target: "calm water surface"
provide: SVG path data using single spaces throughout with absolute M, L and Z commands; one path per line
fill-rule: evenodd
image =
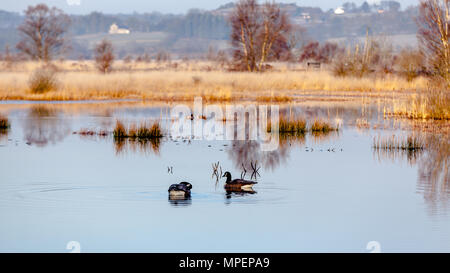
M 361 109 L 357 107 L 297 106 L 286 109 L 289 113 L 310 119 L 322 117 L 343 123 L 339 133 L 283 138 L 279 149 L 273 152 L 261 152 L 259 144 L 253 141 L 216 141 L 174 140 L 167 137 L 156 143 L 115 142 L 112 136 L 82 136 L 73 133 L 84 129 L 112 131 L 117 119 L 135 123 L 160 119 L 164 128 L 168 128 L 167 107 L 128 104 L 50 105 L 34 104 L 0 105 L 0 112 L 9 116 L 11 130 L 0 133 L 0 252 L 70 252 L 65 248 L 69 241 L 79 241 L 83 252 L 366 252 L 367 242 L 378 241 L 383 252 L 450 251 L 450 196 L 448 172 L 449 138 L 426 136 L 428 146 L 426 150 L 417 154 L 377 152 L 372 149 L 374 136 L 406 135 L 411 132 L 395 129 L 397 125 L 379 118 L 377 109 Z M 226 194 L 223 188 L 224 180 L 212 179 L 212 164 L 219 162 L 224 172 L 228 169 L 237 179 L 241 175 L 243 163 L 248 170 L 247 179 L 251 176 L 250 162 L 257 162 L 260 168 L 255 194 Z M 169 201 L 167 191 L 170 184 L 190 181 L 194 186 L 191 200 Z M 355 126 L 355 121 L 362 117 L 379 124 L 389 123 L 389 129 L 363 129 Z

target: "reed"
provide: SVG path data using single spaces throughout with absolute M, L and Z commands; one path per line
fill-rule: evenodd
M 281 116 L 279 120 L 279 132 L 281 133 L 300 134 L 304 134 L 307 132 L 306 121 L 303 119 L 287 119 L 286 117 L 282 116 Z M 267 128 L 268 133 L 272 132 L 272 125 L 270 121 L 269 122 Z
M 5 130 L 10 128 L 10 124 L 8 118 L 3 116 L 0 116 L 0 128 L 1 130 Z
M 337 131 L 340 129 L 337 127 L 335 127 L 331 125 L 324 121 L 319 120 L 315 120 L 312 124 L 310 128 L 310 131 L 313 133 L 328 133 L 333 131 Z
M 113 132 L 114 138 L 128 138 L 142 140 L 150 139 L 159 138 L 163 137 L 162 130 L 158 122 L 153 123 L 150 127 L 145 124 L 141 124 L 138 128 L 135 124 L 130 125 L 129 129 L 127 130 L 123 123 L 117 120 L 116 126 Z
M 411 95 L 406 102 L 394 104 L 394 107 L 392 115 L 405 117 L 411 119 L 421 119 L 444 120 L 450 120 L 450 90 L 438 90 L 428 89 L 427 91 L 417 95 Z
M 401 150 L 408 151 L 423 150 L 425 147 L 425 143 L 423 139 L 419 137 L 415 136 L 407 136 L 406 138 L 402 137 L 397 137 L 394 135 L 388 138 L 375 137 L 373 143 L 373 148 L 377 150 Z
M 126 138 L 128 137 L 128 133 L 124 126 L 122 122 L 118 121 L 116 122 L 116 126 L 113 132 L 114 138 Z
M 58 71 L 64 71 L 58 74 L 58 84 L 51 88 L 33 88 L 37 92 L 29 92 L 30 88 L 27 83 L 32 64 L 22 70 L 14 71 L 7 71 L 0 73 L 0 100 L 45 100 L 49 101 L 123 99 L 138 99 L 152 101 L 188 101 L 197 96 L 202 96 L 205 101 L 212 102 L 217 101 L 222 102 L 248 100 L 267 102 L 284 102 L 295 101 L 299 94 L 306 92 L 377 92 L 381 93 L 389 91 L 424 91 L 427 87 L 427 80 L 421 77 L 409 82 L 400 77 L 390 76 L 383 78 L 366 77 L 362 78 L 346 78 L 336 77 L 327 71 L 295 71 L 287 69 L 279 69 L 265 73 L 231 72 L 217 70 L 207 71 L 187 66 L 175 70 L 167 68 L 147 68 L 136 66 L 129 70 L 121 70 L 105 75 L 97 73 L 91 64 L 87 70 L 78 70 L 64 64 Z

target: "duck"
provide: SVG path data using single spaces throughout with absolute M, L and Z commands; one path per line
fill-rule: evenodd
M 182 182 L 180 183 L 171 185 L 168 190 L 170 198 L 171 197 L 190 197 L 191 194 L 192 184 L 191 184 L 187 182 Z
M 240 179 L 236 179 L 232 180 L 232 176 L 230 172 L 228 172 L 228 171 L 224 173 L 222 177 L 226 177 L 227 179 L 225 185 L 225 189 L 228 191 L 234 191 L 238 192 L 247 191 L 253 191 L 253 186 L 258 183 L 257 182 Z

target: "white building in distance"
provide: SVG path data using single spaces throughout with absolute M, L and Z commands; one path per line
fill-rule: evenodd
M 341 15 L 345 13 L 345 9 L 344 11 L 343 7 L 337 7 L 339 8 L 335 9 L 334 13 L 337 15 Z
M 119 28 L 117 24 L 113 23 L 110 27 L 109 32 L 109 34 L 130 34 L 130 30 L 121 28 Z

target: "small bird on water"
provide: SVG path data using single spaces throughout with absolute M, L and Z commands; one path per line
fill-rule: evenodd
M 168 190 L 170 196 L 173 197 L 190 197 L 191 194 L 192 184 L 191 184 L 187 182 L 182 182 L 180 183 L 171 185 Z
M 225 185 L 225 189 L 228 191 L 252 191 L 254 185 L 258 183 L 257 182 L 245 180 L 243 179 L 236 179 L 232 180 L 232 176 L 230 172 L 226 171 L 222 177 L 226 177 L 227 179 Z

